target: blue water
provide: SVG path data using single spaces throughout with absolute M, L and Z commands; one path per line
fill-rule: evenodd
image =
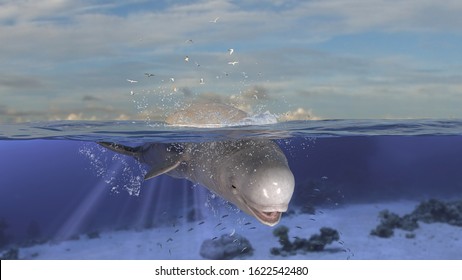
M 149 142 L 193 142 L 262 137 L 275 140 L 285 152 L 297 185 L 289 208 L 296 210 L 308 205 L 337 208 L 357 203 L 368 203 L 406 199 L 421 200 L 432 198 L 451 200 L 462 199 L 462 120 L 324 120 L 319 121 L 299 121 L 262 125 L 215 128 L 183 128 L 169 126 L 159 122 L 53 122 L 18 124 L 4 124 L 0 126 L 0 218 L 7 226 L 0 231 L 0 245 L 3 249 L 38 242 L 53 242 L 96 231 L 155 228 L 167 225 L 171 217 L 180 215 L 191 221 L 198 221 L 214 213 L 237 213 L 236 208 L 216 198 L 205 189 L 183 180 L 163 176 L 144 182 L 142 177 L 147 168 L 131 158 L 109 152 L 95 142 L 108 141 L 134 146 Z

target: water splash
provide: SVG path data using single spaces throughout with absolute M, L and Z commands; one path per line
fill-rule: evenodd
M 91 171 L 94 172 L 95 176 L 102 179 L 103 182 L 111 187 L 111 191 L 115 193 L 120 193 L 121 190 L 125 191 L 132 196 L 137 196 L 140 194 L 141 186 L 144 181 L 144 176 L 147 172 L 142 165 L 142 164 L 134 159 L 118 154 L 109 153 L 108 150 L 94 143 L 86 143 L 79 149 L 79 153 L 88 159 Z
M 278 116 L 268 111 L 265 111 L 265 112 L 253 115 L 248 117 L 237 123 L 238 126 L 247 125 L 269 125 L 278 123 Z

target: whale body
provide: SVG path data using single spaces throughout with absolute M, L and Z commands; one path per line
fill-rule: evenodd
M 234 204 L 241 210 L 254 217 L 264 224 L 274 226 L 280 221 L 282 212 L 286 212 L 294 190 L 294 177 L 289 167 L 287 159 L 283 152 L 274 141 L 266 139 L 241 139 L 236 140 L 196 143 L 149 143 L 136 147 L 131 147 L 113 143 L 104 142 L 98 143 L 113 151 L 134 157 L 141 162 L 151 166 L 145 177 L 146 180 L 162 174 L 168 175 L 172 177 L 186 179 L 192 182 L 201 184 L 224 199 Z M 241 114 L 238 109 L 228 106 L 228 112 Z M 185 113 L 191 116 L 195 114 L 186 110 Z

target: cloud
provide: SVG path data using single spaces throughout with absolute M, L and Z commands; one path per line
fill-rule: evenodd
M 311 109 L 309 110 L 300 107 L 296 109 L 291 111 L 287 111 L 286 113 L 280 115 L 278 119 L 278 121 L 285 121 L 304 120 L 317 120 L 321 119 L 313 114 Z
M 286 112 L 288 108 L 280 108 L 288 102 L 300 108 L 312 108 L 323 116 L 336 115 L 348 111 L 345 116 L 361 115 L 374 116 L 374 110 L 358 104 L 366 102 L 367 98 L 378 98 L 391 107 L 398 103 L 415 102 L 414 95 L 437 99 L 431 91 L 436 90 L 444 97 L 449 97 L 453 103 L 461 103 L 457 96 L 462 80 L 457 67 L 449 68 L 458 59 L 457 48 L 448 54 L 440 49 L 418 55 L 413 45 L 402 47 L 406 43 L 390 36 L 379 44 L 370 44 L 371 53 L 364 53 L 348 46 L 349 36 L 358 34 L 379 36 L 400 33 L 419 39 L 423 37 L 435 42 L 444 41 L 432 35 L 441 34 L 453 38 L 452 44 L 459 46 L 462 23 L 462 1 L 445 1 L 438 3 L 429 0 L 391 1 L 376 0 L 366 1 L 353 0 L 311 1 L 274 0 L 241 2 L 228 0 L 172 2 L 135 0 L 119 2 L 105 1 L 102 5 L 96 1 L 46 0 L 42 1 L 8 0 L 0 3 L 0 37 L 4 43 L 0 45 L 0 92 L 3 104 L 8 106 L 9 115 L 17 114 L 32 118 L 47 118 L 46 110 L 58 108 L 56 117 L 95 117 L 103 119 L 122 115 L 136 117 L 138 112 L 145 109 L 133 108 L 130 91 L 155 100 L 147 110 L 156 111 L 162 100 L 197 99 L 214 100 L 236 104 L 247 110 L 268 105 L 271 111 Z M 114 109 L 90 107 L 103 100 Z M 396 105 L 382 111 L 400 108 L 407 115 L 406 108 Z M 156 77 L 144 78 L 144 72 L 156 73 Z M 127 84 L 127 78 L 139 80 L 138 84 Z M 338 103 L 350 104 L 350 99 L 358 103 L 343 107 Z M 240 62 L 234 66 L 227 65 L 231 60 Z M 230 56 L 227 48 L 234 48 L 235 52 Z M 189 64 L 184 61 L 186 54 L 191 58 Z M 217 24 L 208 22 L 218 16 Z M 174 84 L 169 81 L 170 77 L 176 78 Z M 193 43 L 184 43 L 191 38 Z
M 86 95 L 82 97 L 82 101 L 91 102 L 97 101 L 101 101 L 102 99 L 98 97 L 87 95 Z
M 185 49 L 184 41 L 193 37 L 195 41 L 193 48 L 199 49 L 219 38 L 223 42 L 244 42 L 249 45 L 263 43 L 269 39 L 273 45 L 280 46 L 286 45 L 284 40 L 270 40 L 275 36 L 293 41 L 307 42 L 322 37 L 327 40 L 334 36 L 368 31 L 401 32 L 415 31 L 422 32 L 438 31 L 442 29 L 460 33 L 458 26 L 462 26 L 462 19 L 459 15 L 462 5 L 456 1 L 445 1 L 435 5 L 434 1 L 391 1 L 373 0 L 365 2 L 357 0 L 345 1 L 292 1 L 276 2 L 272 5 L 263 4 L 241 5 L 231 1 L 198 1 L 168 6 L 162 9 L 152 8 L 124 14 L 110 12 L 122 7 L 128 10 L 133 3 L 95 5 L 93 1 L 27 1 L 6 1 L 0 10 L 0 22 L 13 22 L 1 26 L 0 35 L 7 44 L 0 46 L 1 53 L 30 55 L 31 46 L 29 42 L 34 42 L 33 47 L 39 50 L 33 57 L 47 59 L 71 60 L 92 57 L 111 57 L 134 48 L 151 52 L 173 52 Z M 221 20 L 216 24 L 210 24 L 209 20 L 219 16 Z M 153 29 L 158 32 L 146 32 Z M 437 22 L 430 19 L 437 18 Z
M 308 20 L 308 28 L 323 21 L 329 23 L 322 26 L 318 26 L 318 30 L 336 34 L 348 34 L 372 30 L 378 30 L 388 32 L 428 32 L 439 31 L 442 29 L 459 33 L 461 32 L 459 27 L 462 20 L 458 15 L 462 9 L 462 3 L 459 1 L 445 1 L 445 3 L 436 3 L 430 0 L 418 0 L 404 1 L 394 0 L 390 1 L 376 0 L 367 1 L 355 0 L 346 1 L 338 0 L 331 1 L 311 1 L 303 3 L 291 12 L 293 16 L 300 17 L 306 16 Z M 309 18 L 316 16 L 318 20 L 310 21 Z
M 0 75 L 0 89 L 13 90 L 33 89 L 42 88 L 45 86 L 43 82 L 39 79 L 35 77 L 29 76 L 20 76 L 16 75 L 4 74 L 5 75 Z
M 0 6 L 0 22 L 9 22 L 13 21 L 15 23 L 25 21 L 29 21 L 38 20 L 50 17 L 54 14 L 61 14 L 67 11 L 74 6 L 72 3 L 74 1 L 62 0 L 29 1 L 27 0 L 8 1 L 4 1 Z
M 135 114 L 109 106 L 90 106 L 71 108 L 67 109 L 61 108 L 50 108 L 47 110 L 18 110 L 4 105 L 0 105 L 0 123 L 7 123 L 24 122 L 35 121 L 78 120 L 117 120 L 138 119 L 142 119 L 143 117 L 142 113 Z

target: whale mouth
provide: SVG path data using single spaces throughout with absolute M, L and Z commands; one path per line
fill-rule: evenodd
M 263 223 L 267 225 L 272 226 L 276 225 L 280 220 L 281 218 L 282 212 L 276 211 L 269 211 L 271 212 L 265 211 L 261 211 L 256 209 L 252 207 L 249 207 L 256 217 Z

